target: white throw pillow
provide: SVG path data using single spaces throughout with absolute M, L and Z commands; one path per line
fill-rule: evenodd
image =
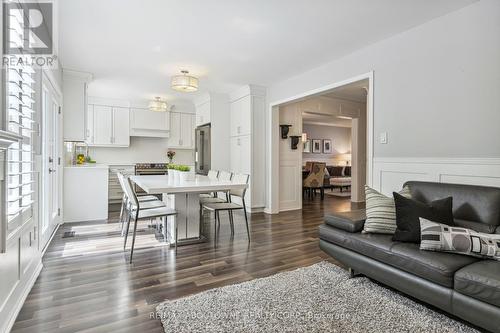
M 479 233 L 470 229 L 454 226 L 450 226 L 430 221 L 424 218 L 420 218 L 421 234 L 420 250 L 439 251 L 461 254 L 478 257 L 500 260 L 500 235 L 494 234 Z
M 364 226 L 363 233 L 371 233 L 394 234 L 396 229 L 396 213 L 394 200 L 392 197 L 388 197 L 373 189 L 365 185 L 366 214 L 366 218 Z M 398 193 L 407 198 L 411 198 L 410 189 L 406 186 Z

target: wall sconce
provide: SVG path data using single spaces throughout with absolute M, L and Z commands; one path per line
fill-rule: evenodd
M 302 142 L 306 142 L 307 140 L 307 133 L 302 133 Z
M 296 150 L 299 142 L 299 139 L 303 136 L 290 136 L 291 140 L 291 148 L 292 150 Z
M 293 126 L 292 125 L 282 124 L 283 125 L 279 125 L 281 130 L 281 137 L 282 139 L 286 139 L 288 138 L 289 128 Z

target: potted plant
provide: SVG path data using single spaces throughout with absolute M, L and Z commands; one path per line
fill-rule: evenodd
M 174 182 L 175 180 L 175 175 L 176 169 L 175 171 L 176 166 L 175 164 L 169 163 L 167 166 L 168 171 L 167 173 L 168 177 L 168 181 L 170 182 Z
M 172 164 L 173 163 L 173 159 L 176 153 L 175 151 L 170 150 L 168 151 L 167 152 L 167 156 L 169 160 L 169 164 Z
M 182 181 L 186 181 L 193 180 L 194 176 L 190 171 L 191 171 L 189 166 L 183 165 L 178 165 L 176 169 L 179 173 L 179 179 Z

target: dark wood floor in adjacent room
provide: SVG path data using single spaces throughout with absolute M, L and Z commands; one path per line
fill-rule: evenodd
M 262 277 L 331 259 L 319 249 L 317 226 L 322 223 L 324 212 L 347 211 L 362 207 L 350 203 L 349 199 L 326 196 L 325 200 L 321 202 L 318 197 L 311 201 L 305 200 L 303 210 L 286 212 L 277 215 L 251 214 L 251 244 L 247 240 L 243 215 L 236 216 L 236 235 L 231 239 L 226 215 L 221 214 L 221 235 L 218 241 L 218 248 L 214 249 L 213 240 L 207 243 L 180 247 L 177 255 L 169 248 L 156 240 L 153 231 L 147 227 L 147 223 L 140 225 L 133 264 L 128 264 L 128 252 L 122 250 L 123 242 L 115 216 L 104 222 L 90 222 L 65 225 L 59 229 L 47 251 L 43 260 L 44 267 L 25 303 L 11 332 L 163 332 L 160 320 L 149 319 L 157 304 L 167 299 L 173 299 L 210 289 Z M 75 231 L 74 237 L 63 237 L 66 231 Z M 213 222 L 206 220 L 208 231 Z

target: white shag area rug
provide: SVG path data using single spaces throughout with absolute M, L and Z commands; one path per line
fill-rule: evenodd
M 351 332 L 477 332 L 476 330 L 369 280 L 365 277 L 349 278 L 347 271 L 326 261 L 311 266 L 277 274 L 272 276 L 210 290 L 184 298 L 164 302 L 157 307 L 157 315 L 161 319 L 165 332 Z

